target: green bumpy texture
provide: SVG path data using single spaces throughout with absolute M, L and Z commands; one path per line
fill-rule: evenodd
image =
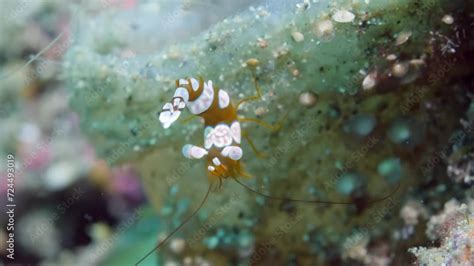
M 262 100 L 244 105 L 238 113 L 245 117 L 257 117 L 269 123 L 281 121 L 282 129 L 272 132 L 253 124 L 244 124 L 242 128 L 265 156 L 259 159 L 245 141 L 243 164 L 252 178 L 248 184 L 267 194 L 306 199 L 313 198 L 335 201 L 355 201 L 356 205 L 304 205 L 266 200 L 248 192 L 231 180 L 224 182 L 223 189 L 213 192 L 198 218 L 202 222 L 217 215 L 215 225 L 202 236 L 195 236 L 200 223 L 195 221 L 180 233 L 185 238 L 197 240 L 184 251 L 190 254 L 210 249 L 205 257 L 219 266 L 246 249 L 265 250 L 258 257 L 247 255 L 239 258 L 255 264 L 272 261 L 272 249 L 279 252 L 276 259 L 286 263 L 296 254 L 302 263 L 326 263 L 337 261 L 351 236 L 356 235 L 372 238 L 392 235 L 391 230 L 399 225 L 398 210 L 413 190 L 432 178 L 434 168 L 422 167 L 435 151 L 446 145 L 465 110 L 458 109 L 456 101 L 446 87 L 451 76 L 464 75 L 455 61 L 458 54 L 445 56 L 437 44 L 433 45 L 431 31 L 436 30 L 447 36 L 455 35 L 452 28 L 440 21 L 445 13 L 461 13 L 463 1 L 399 1 L 311 1 L 308 7 L 294 8 L 299 1 L 273 1 L 261 7 L 249 8 L 221 20 L 205 30 L 177 30 L 167 37 L 158 36 L 178 23 L 191 23 L 170 4 L 164 4 L 157 14 L 165 16 L 165 23 L 150 26 L 146 7 L 137 11 L 143 18 L 133 19 L 137 14 L 110 13 L 91 18 L 84 15 L 79 19 L 74 45 L 67 54 L 64 73 L 70 92 L 70 104 L 80 117 L 83 130 L 95 146 L 98 154 L 112 164 L 132 161 L 140 171 L 150 200 L 159 211 L 160 218 L 170 222 L 159 230 L 168 233 L 184 216 L 175 211 L 194 208 L 180 201 L 188 199 L 196 205 L 208 187 L 203 162 L 185 160 L 181 154 L 181 147 L 188 143 L 202 146 L 202 122 L 176 123 L 166 130 L 158 123 L 157 114 L 174 93 L 175 80 L 184 77 L 203 77 L 229 93 L 233 102 L 255 93 L 249 59 L 259 60 L 255 72 L 264 95 Z M 211 237 L 218 228 L 234 228 L 244 235 L 235 243 L 229 240 L 224 244 Z M 407 73 L 394 77 L 393 63 L 385 58 L 394 53 L 402 63 L 421 58 L 422 64 L 411 62 Z M 333 20 L 332 15 L 342 8 L 356 14 L 353 22 L 343 23 Z M 361 84 L 368 73 L 377 73 L 375 88 L 364 90 Z M 389 201 L 372 205 L 368 202 L 388 195 L 399 183 L 402 187 Z M 434 114 L 427 112 L 424 102 L 441 102 Z M 299 97 L 309 91 L 314 101 L 306 105 Z M 230 206 L 223 216 L 214 212 L 221 206 Z M 321 33 L 322 22 L 331 26 Z M 408 40 L 401 38 L 403 34 L 409 35 Z M 448 197 L 446 191 L 438 197 Z M 440 123 L 432 123 L 433 116 Z

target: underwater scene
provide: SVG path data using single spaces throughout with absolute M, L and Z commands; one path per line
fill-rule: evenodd
M 474 20 L 474 0 L 66 0 L 0 0 L 0 186 L 1 192 L 0 265 L 43 265 L 238 266 L 242 265 L 299 266 L 338 265 L 381 266 L 387 265 L 474 266 Z

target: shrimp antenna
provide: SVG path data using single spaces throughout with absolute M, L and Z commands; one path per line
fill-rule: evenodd
M 235 181 L 245 188 L 252 192 L 269 199 L 284 201 L 297 202 L 310 203 L 333 204 L 348 205 L 357 204 L 354 202 L 346 202 L 332 201 L 310 200 L 295 199 L 280 197 L 273 196 L 264 194 L 254 189 L 243 183 L 236 178 L 233 178 Z M 372 204 L 374 203 L 383 201 L 391 197 L 397 192 L 400 187 L 400 183 L 398 183 L 396 188 L 389 194 L 388 195 L 383 197 L 383 198 L 373 200 L 368 202 L 367 204 Z
M 136 266 L 142 262 L 150 255 L 154 252 L 156 251 L 163 245 L 177 232 L 194 216 L 195 216 L 202 207 L 206 201 L 210 193 L 212 187 L 212 183 L 211 183 L 208 190 L 200 204 L 198 208 L 194 210 L 192 214 L 185 218 L 183 222 L 170 233 L 166 238 L 159 242 L 159 244 L 147 253 L 145 256 L 135 263 L 135 266 Z

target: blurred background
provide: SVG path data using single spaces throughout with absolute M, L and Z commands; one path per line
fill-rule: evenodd
M 15 263 L 32 265 L 52 263 L 63 265 L 70 264 L 91 265 L 106 255 L 111 245 L 100 242 L 111 237 L 119 224 L 133 216 L 135 212 L 145 201 L 141 184 L 133 167 L 126 165 L 111 167 L 103 160 L 97 157 L 93 148 L 80 132 L 78 116 L 68 107 L 68 98 L 61 75 L 62 59 L 69 48 L 74 42 L 72 31 L 72 14 L 77 6 L 81 4 L 86 12 L 101 12 L 108 8 L 126 9 L 134 7 L 136 1 L 47 1 L 2 0 L 0 27 L 0 151 L 3 163 L 9 153 L 15 156 L 16 175 L 14 184 L 15 216 Z M 8 216 L 1 214 L 0 249 L 2 261 L 8 265 L 12 262 L 6 258 L 7 236 L 6 227 Z M 7 164 L 0 165 L 2 206 L 6 204 L 7 186 Z M 87 261 L 93 247 L 96 251 L 99 243 L 103 244 L 96 257 Z

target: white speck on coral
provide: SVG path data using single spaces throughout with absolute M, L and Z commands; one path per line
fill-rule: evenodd
M 300 32 L 293 32 L 292 35 L 293 40 L 296 42 L 300 42 L 304 41 L 304 35 Z
M 369 73 L 364 79 L 362 83 L 362 86 L 364 90 L 368 90 L 373 89 L 376 85 L 376 81 L 377 73 L 375 72 L 371 73 Z
M 355 15 L 349 11 L 345 10 L 338 10 L 333 14 L 332 19 L 337 22 L 342 23 L 349 23 L 353 21 L 355 19 Z
M 403 44 L 408 41 L 412 34 L 411 31 L 403 31 L 399 33 L 396 39 L 396 43 L 395 41 L 396 46 L 402 45 Z
M 448 15 L 444 15 L 442 19 L 442 22 L 449 25 L 453 23 L 454 22 L 454 18 L 450 15 L 446 14 Z

